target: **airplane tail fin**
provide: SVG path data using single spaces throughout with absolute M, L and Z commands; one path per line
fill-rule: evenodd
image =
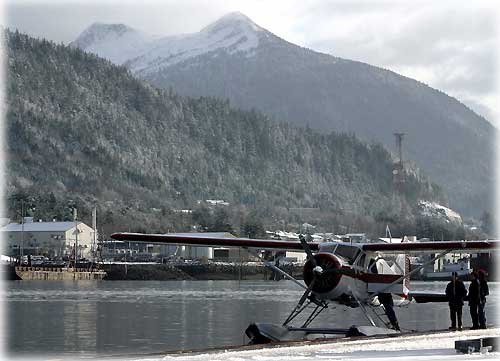
M 404 272 L 405 276 L 403 285 L 404 285 L 403 289 L 404 289 L 406 295 L 408 294 L 410 287 L 410 275 L 411 269 L 410 256 L 407 254 L 405 254 L 405 263 Z
M 409 294 L 410 287 L 410 283 L 411 263 L 410 257 L 407 253 L 403 255 L 404 259 L 404 269 L 403 267 L 404 272 L 403 291 L 406 296 Z M 409 242 L 409 239 L 405 236 L 402 240 L 402 242 Z
M 405 295 L 407 295 L 409 291 L 410 285 L 410 259 L 409 255 L 405 254 L 401 254 L 397 256 L 396 260 L 397 266 L 395 267 L 398 271 L 396 273 L 404 276 L 403 283 L 403 291 Z

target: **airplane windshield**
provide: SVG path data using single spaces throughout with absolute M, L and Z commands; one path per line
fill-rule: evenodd
M 360 251 L 358 247 L 348 244 L 338 243 L 332 243 L 321 247 L 321 251 L 331 252 L 332 253 L 343 258 L 348 264 L 352 265 L 356 259 Z

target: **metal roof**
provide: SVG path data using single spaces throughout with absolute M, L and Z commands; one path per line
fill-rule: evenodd
M 75 227 L 75 221 L 69 222 L 34 222 L 24 223 L 24 232 L 49 232 L 51 231 L 56 232 L 63 232 Z M 0 231 L 5 232 L 22 232 L 22 224 L 18 223 L 10 223 L 4 227 L 0 228 Z M 79 225 L 83 224 L 83 222 L 78 222 Z

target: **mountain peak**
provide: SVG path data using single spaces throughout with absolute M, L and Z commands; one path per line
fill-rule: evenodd
M 108 24 L 97 22 L 91 25 L 81 33 L 77 39 L 73 42 L 75 46 L 85 49 L 89 45 L 96 42 L 100 41 L 110 36 L 120 37 L 127 33 L 137 31 L 123 24 Z
M 234 11 L 236 12 L 231 12 L 224 15 L 215 22 L 215 23 L 220 22 L 234 22 L 249 23 L 254 24 L 254 23 L 249 17 L 242 13 L 238 11 Z
M 108 24 L 97 22 L 91 25 L 80 34 L 77 39 L 70 44 L 71 47 L 75 47 L 90 52 L 102 55 L 117 64 L 121 64 L 128 59 L 137 55 L 144 47 L 147 44 L 155 38 L 123 24 Z
M 260 40 L 267 35 L 267 31 L 257 25 L 245 15 L 239 12 L 233 12 L 225 15 L 196 33 L 182 35 L 180 36 L 171 36 L 160 39 L 156 42 L 143 54 L 136 58 L 130 58 L 126 65 L 135 72 L 154 72 L 163 67 L 169 66 L 189 59 L 210 53 L 219 52 L 223 52 L 227 54 L 233 54 L 238 53 L 245 56 L 253 56 L 259 45 Z
M 94 44 L 102 41 L 110 37 L 114 37 L 115 38 L 120 37 L 129 32 L 135 32 L 135 30 L 123 24 L 107 24 L 99 22 L 95 22 L 88 27 L 72 42 L 71 42 L 70 46 L 80 48 L 86 50 Z
M 215 33 L 222 31 L 226 29 L 231 29 L 235 31 L 244 32 L 256 32 L 264 30 L 256 24 L 248 17 L 244 14 L 240 12 L 232 12 L 223 16 L 214 22 L 202 29 L 201 32 Z
M 268 32 L 254 23 L 245 15 L 239 12 L 234 12 L 225 15 L 196 33 L 188 34 L 177 36 L 171 36 L 160 39 L 150 46 L 148 50 L 141 55 L 135 58 L 131 58 L 125 63 L 131 70 L 137 73 L 142 73 L 155 72 L 162 68 L 196 57 L 210 53 L 220 52 L 228 54 L 238 54 L 248 57 L 254 56 L 255 52 L 259 45 L 260 40 L 268 36 Z
M 124 24 L 119 23 L 115 24 L 108 24 L 99 22 L 95 22 L 87 28 L 87 31 L 91 32 L 100 31 L 113 32 L 117 34 L 122 34 L 128 31 L 135 31 L 134 29 Z

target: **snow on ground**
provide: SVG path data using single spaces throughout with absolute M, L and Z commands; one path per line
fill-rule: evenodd
M 463 354 L 455 351 L 454 346 L 455 340 L 473 339 L 481 337 L 500 336 L 500 328 L 484 330 L 470 330 L 459 332 L 446 332 L 423 335 L 403 336 L 394 338 L 366 339 L 294 346 L 286 346 L 248 350 L 215 352 L 203 354 L 185 355 L 171 355 L 140 358 L 135 359 L 154 361 L 160 360 L 169 361 L 261 361 L 265 360 L 276 361 L 343 360 L 375 360 L 380 361 L 389 359 L 395 359 L 407 361 L 412 360 L 491 360 L 500 358 L 500 352 Z

